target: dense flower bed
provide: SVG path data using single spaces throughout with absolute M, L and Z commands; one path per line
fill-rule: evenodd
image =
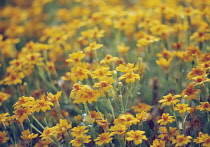
M 90 0 L 2 0 L 0 4 L 0 115 L 0 146 L 21 147 L 74 146 L 78 147 L 83 146 L 129 147 L 134 146 L 166 147 L 175 146 L 210 146 L 210 74 L 210 0 Z

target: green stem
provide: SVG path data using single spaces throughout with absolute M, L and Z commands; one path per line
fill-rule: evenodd
M 32 117 L 36 122 L 36 124 L 37 122 L 39 126 L 43 129 L 45 129 L 45 127 L 33 116 L 35 115 L 31 115 Z

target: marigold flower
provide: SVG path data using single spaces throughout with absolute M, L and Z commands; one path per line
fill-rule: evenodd
M 29 97 L 21 96 L 23 97 L 19 97 L 18 101 L 12 106 L 16 109 L 17 109 L 21 107 L 26 107 L 33 106 L 35 101 L 33 97 Z
M 171 141 L 174 140 L 175 140 L 175 136 L 179 135 L 180 134 L 178 130 L 176 129 L 178 128 L 170 127 L 169 128 L 169 134 L 167 128 L 165 127 L 161 127 L 159 130 L 161 134 L 157 136 L 162 139 L 167 138 Z
M 79 97 L 75 97 L 77 98 L 72 102 L 77 103 L 83 103 L 83 104 L 87 102 L 90 103 L 95 102 L 93 101 L 97 101 L 100 96 L 100 92 L 97 90 L 92 90 L 91 88 L 87 87 L 85 88 L 81 91 L 81 95 Z
M 210 82 L 210 79 L 206 77 L 208 76 L 206 73 L 205 75 L 193 77 L 192 80 L 193 80 L 192 83 L 193 84 L 196 86 L 197 85 L 201 85 L 205 82 Z
M 96 50 L 104 46 L 102 45 L 104 44 L 97 44 L 95 41 L 91 43 L 90 42 L 89 46 L 84 49 L 85 52 L 88 52 Z
M 174 55 L 174 53 L 168 50 L 164 50 L 160 53 L 155 54 L 158 56 L 156 57 L 167 59 L 172 59 Z
M 101 59 L 100 64 L 103 64 L 115 62 L 119 60 L 119 58 L 117 57 L 113 57 L 113 56 L 109 54 L 107 55 L 106 56 L 102 61 Z
M 19 107 L 21 108 L 17 108 L 14 112 L 13 110 L 14 115 L 11 117 L 13 117 L 21 123 L 24 123 L 22 122 L 26 119 L 28 119 L 28 115 L 31 115 L 32 113 L 32 108 L 25 108 Z
M 22 79 L 26 76 L 23 74 L 23 72 L 16 71 L 16 69 L 14 70 L 10 70 L 8 71 L 6 76 L 3 80 L 3 84 L 6 85 L 16 85 L 22 83 Z
M 33 146 L 36 147 L 48 147 L 51 142 L 48 140 L 40 140 Z
M 80 81 L 84 81 L 83 80 L 88 78 L 88 75 L 92 74 L 91 73 L 89 70 L 79 66 L 75 66 L 77 67 L 73 67 L 71 70 L 71 80 L 75 81 L 74 82 L 78 80 L 79 79 Z
M 152 106 L 150 106 L 144 103 L 139 103 L 135 106 L 133 106 L 130 108 L 135 110 L 133 111 L 136 112 L 146 111 L 146 112 L 151 110 Z
M 176 145 L 174 146 L 177 147 L 181 146 L 186 145 L 190 142 L 191 142 L 190 138 L 191 139 L 193 138 L 190 136 L 186 136 L 185 138 L 183 133 L 182 135 L 180 135 L 176 136 L 176 139 L 172 140 L 172 143 Z
M 140 78 L 139 74 L 134 74 L 133 72 L 129 72 L 127 73 L 126 73 L 118 78 L 118 80 L 122 81 L 120 80 L 125 79 L 127 79 L 125 81 L 127 82 L 125 83 L 130 83 L 130 82 L 134 83 L 135 81 L 135 79 L 140 80 Z
M 90 138 L 92 137 L 89 135 L 83 135 L 79 137 L 78 137 L 73 140 L 70 141 L 70 143 L 71 143 L 73 147 L 80 147 L 84 144 L 82 143 L 88 143 L 92 140 Z
M 152 43 L 161 40 L 159 38 L 149 35 L 145 36 L 145 37 L 138 40 L 136 41 L 138 42 L 137 45 L 139 47 L 146 46 Z
M 183 113 L 190 110 L 192 108 L 188 107 L 188 104 L 183 104 L 185 103 L 179 104 L 181 103 L 177 104 L 176 105 L 174 108 L 174 110 L 179 111 L 179 113 Z
M 79 126 L 75 127 L 70 130 L 74 131 L 70 134 L 73 136 L 77 138 L 82 137 L 86 132 L 87 134 L 88 130 L 84 130 L 88 127 L 86 126 Z
M 44 140 L 49 139 L 53 136 L 56 136 L 58 134 L 56 129 L 58 128 L 56 126 L 54 127 L 48 128 L 50 127 L 45 127 L 44 131 L 43 132 L 40 136 L 41 138 L 42 136 L 41 140 Z
M 10 138 L 5 136 L 8 134 L 4 131 L 0 131 L 0 142 L 1 144 L 6 143 L 9 139 Z
M 118 52 L 119 52 L 123 55 L 125 55 L 128 51 L 130 48 L 130 47 L 124 45 L 124 43 L 121 44 L 117 46 Z
M 131 126 L 133 124 L 138 124 L 136 123 L 140 121 L 131 114 L 129 113 L 126 114 L 122 114 L 119 116 L 114 120 L 114 124 L 122 124 L 126 126 Z
M 2 102 L 9 99 L 11 96 L 11 95 L 6 93 L 0 92 L 0 106 L 2 106 Z
M 176 120 L 172 118 L 174 116 L 169 116 L 169 113 L 163 113 L 161 117 L 162 118 L 158 120 L 157 123 L 161 125 L 168 125 L 166 124 L 171 123 Z
M 134 131 L 132 130 L 128 132 L 125 134 L 129 136 L 127 137 L 126 138 L 127 141 L 132 141 L 133 140 L 135 145 L 141 144 L 143 140 L 147 140 L 147 137 L 144 135 L 142 135 L 146 132 L 144 131 L 136 130 Z
M 30 133 L 29 129 L 25 130 L 20 133 L 22 134 L 21 137 L 23 139 L 27 141 L 25 142 L 30 142 L 32 139 L 37 137 L 38 135 L 39 134 Z
M 101 92 L 101 94 L 104 94 L 102 93 L 107 92 L 111 89 L 113 89 L 113 88 L 112 84 L 116 81 L 111 77 L 102 77 L 104 78 L 100 78 L 100 81 L 94 84 L 93 87 L 97 87 L 101 88 L 99 89 Z
M 155 139 L 154 141 L 153 139 L 153 144 L 149 146 L 152 147 L 165 147 L 165 141 L 159 139 Z
M 189 79 L 189 80 L 193 78 L 193 77 L 206 75 L 206 70 L 203 68 L 192 68 L 192 69 L 187 75 L 187 79 Z
M 72 63 L 77 64 L 85 57 L 85 53 L 84 55 L 82 51 L 78 51 L 78 52 L 70 54 L 69 53 L 69 58 L 71 59 L 67 59 L 66 62 L 74 62 Z
M 194 142 L 198 143 L 198 144 L 202 143 L 202 146 L 206 147 L 210 146 L 210 136 L 208 134 L 204 134 L 201 132 L 199 132 L 199 136 L 195 139 L 194 138 Z
M 182 96 L 187 95 L 189 101 L 190 100 L 195 99 L 198 97 L 195 95 L 201 92 L 200 89 L 194 89 L 195 86 L 191 83 L 189 83 L 186 89 L 183 90 L 181 94 Z
M 136 114 L 136 118 L 141 122 L 149 117 L 149 113 L 146 112 L 148 111 L 141 111 L 141 112 Z
M 114 138 L 112 138 L 110 133 L 108 132 L 106 132 L 101 134 L 93 141 L 96 141 L 96 144 L 100 146 L 106 143 L 108 143 Z
M 0 123 L 3 123 L 4 125 L 8 125 L 8 121 L 10 120 L 9 113 L 1 113 L 0 116 Z
M 134 70 L 137 70 L 139 68 L 136 68 L 134 64 L 129 63 L 125 66 L 122 64 L 121 64 L 117 67 L 116 68 L 117 71 L 120 71 L 126 73 L 130 72 Z
M 112 131 L 111 134 L 112 135 L 118 134 L 120 136 L 124 135 L 127 129 L 125 125 L 119 124 L 115 124 L 114 126 L 110 126 L 112 127 L 108 130 Z
M 159 60 L 156 60 L 156 63 L 164 69 L 168 69 L 170 65 L 173 58 L 167 59 L 163 58 L 159 58 Z
M 60 119 L 60 122 L 56 124 L 56 129 L 57 133 L 62 133 L 66 131 L 73 126 L 70 124 L 69 125 L 66 119 Z
M 210 111 L 210 106 L 209 102 L 200 102 L 201 105 L 197 106 L 196 108 L 202 111 L 206 110 L 204 111 Z
M 100 67 L 98 68 L 94 71 L 93 71 L 91 75 L 93 79 L 96 78 L 100 79 L 101 78 L 108 76 L 110 76 L 112 73 L 112 71 L 109 71 L 109 67 Z
M 158 101 L 161 103 L 163 104 L 161 105 L 165 105 L 169 106 L 175 104 L 181 100 L 175 99 L 182 96 L 178 95 L 174 95 L 173 97 L 171 93 L 167 94 L 169 95 L 163 96 L 163 99 Z
M 36 101 L 36 102 L 34 106 L 35 107 L 33 107 L 35 112 L 40 112 L 40 110 L 44 112 L 46 112 L 46 111 L 51 109 L 50 105 L 51 106 L 53 106 L 55 105 L 51 102 L 42 98 L 37 100 Z
M 60 91 L 55 94 L 57 95 L 53 95 L 52 93 L 47 92 L 47 98 L 49 98 L 52 103 L 53 101 L 53 103 L 58 101 L 60 99 L 62 92 L 63 91 Z

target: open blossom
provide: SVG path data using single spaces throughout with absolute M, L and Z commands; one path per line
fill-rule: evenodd
M 159 123 L 161 125 L 168 125 L 166 124 L 171 123 L 175 121 L 175 119 L 171 118 L 174 116 L 169 116 L 169 113 L 163 113 L 161 117 L 162 118 L 158 120 L 157 123 Z
M 101 134 L 93 141 L 96 141 L 96 144 L 100 146 L 104 144 L 108 143 L 114 138 L 112 138 L 110 133 L 108 132 L 106 132 Z
M 128 135 L 126 138 L 127 141 L 134 141 L 135 146 L 136 145 L 141 144 L 143 140 L 147 140 L 147 139 L 146 135 L 142 135 L 146 132 L 144 131 L 137 130 L 135 131 L 132 130 L 126 133 L 126 135 Z
M 164 96 L 163 95 L 163 99 L 158 101 L 161 103 L 163 104 L 161 105 L 165 105 L 169 106 L 175 104 L 181 100 L 177 99 L 178 97 L 182 97 L 180 95 L 176 95 L 172 96 L 173 95 L 169 93 L 168 95 Z
M 133 83 L 137 80 L 140 80 L 140 78 L 139 74 L 134 74 L 133 72 L 130 72 L 126 73 L 118 78 L 119 81 L 120 79 L 120 81 L 124 79 L 125 79 L 126 83 L 131 83 L 129 82 Z
M 190 142 L 191 142 L 192 137 L 190 136 L 186 136 L 185 138 L 183 134 L 181 135 L 176 136 L 176 139 L 172 140 L 173 144 L 175 144 L 175 147 L 177 147 L 181 146 L 186 145 Z

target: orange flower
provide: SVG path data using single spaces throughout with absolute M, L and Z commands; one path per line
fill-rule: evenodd
M 6 143 L 9 139 L 10 138 L 5 136 L 8 134 L 4 131 L 3 132 L 1 131 L 0 131 L 0 142 L 3 146 L 3 143 Z

